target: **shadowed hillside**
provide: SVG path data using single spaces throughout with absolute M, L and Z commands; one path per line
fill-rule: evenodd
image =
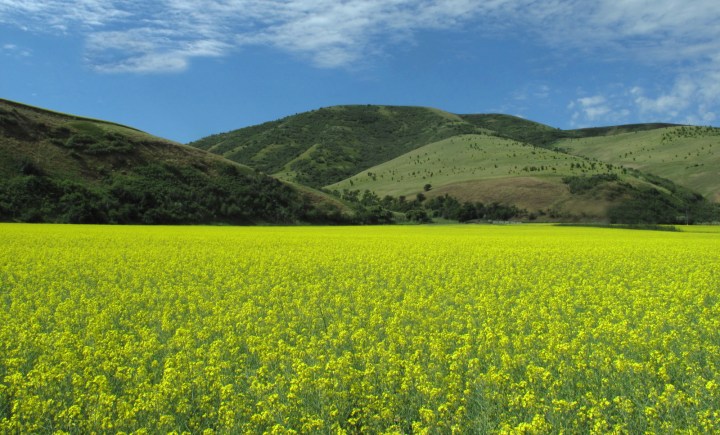
M 346 207 L 326 195 L 303 188 L 294 187 L 213 154 L 152 136 L 135 129 L 112 123 L 53 112 L 0 99 L 0 221 L 43 222 L 134 223 L 237 223 L 319 221 L 343 220 Z

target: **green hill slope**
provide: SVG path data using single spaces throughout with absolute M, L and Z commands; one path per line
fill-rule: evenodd
M 720 129 L 707 127 L 677 126 L 647 131 L 619 134 L 608 136 L 561 140 L 555 145 L 573 154 L 579 155 L 661 176 L 698 192 L 716 202 L 720 202 Z
M 653 208 L 647 202 L 661 202 L 668 205 L 663 213 L 671 220 L 690 204 L 701 200 L 697 196 L 669 181 L 644 176 L 638 172 L 572 155 L 486 134 L 457 136 L 426 145 L 396 158 L 326 187 L 339 193 L 355 190 L 373 192 L 380 197 L 387 195 L 414 200 L 419 194 L 429 200 L 449 194 L 460 201 L 508 204 L 524 209 L 534 216 L 546 215 L 558 220 L 630 220 L 626 213 L 637 213 L 638 209 L 627 211 L 634 204 Z M 646 197 L 648 192 L 657 197 Z
M 368 189 L 394 195 L 413 195 L 422 191 L 426 183 L 436 187 L 444 185 L 475 180 L 535 176 L 548 176 L 557 177 L 586 174 L 606 173 L 612 169 L 596 163 L 594 164 L 581 157 L 564 154 L 512 140 L 490 135 L 474 135 L 457 136 L 426 145 L 326 188 L 341 189 L 345 188 Z
M 648 210 L 660 209 L 647 204 L 658 201 L 666 203 L 664 215 L 689 213 L 691 203 L 702 202 L 693 191 L 698 191 L 717 201 L 718 165 L 711 157 L 713 139 L 707 130 L 701 139 L 673 124 L 636 124 L 569 130 L 562 130 L 514 116 L 498 114 L 473 114 L 457 115 L 430 108 L 386 106 L 336 106 L 291 116 L 280 120 L 209 137 L 190 144 L 284 179 L 341 192 L 369 191 L 379 195 L 413 198 L 419 193 L 430 199 L 448 194 L 461 200 L 513 204 L 536 213 L 552 214 L 570 219 L 611 219 L 617 210 L 634 202 L 639 208 L 630 214 L 640 214 L 643 207 Z M 648 143 L 667 143 L 666 153 L 677 155 L 673 164 L 649 155 L 641 163 L 639 154 Z M 646 192 L 657 192 L 662 198 L 656 198 Z M 628 137 L 639 144 L 636 150 Z M 425 185 L 432 185 L 430 191 L 424 192 Z
M 364 169 L 384 162 L 426 144 L 457 135 L 478 132 L 483 130 L 455 115 L 435 109 L 415 107 L 379 106 L 336 106 L 304 113 L 260 125 L 211 136 L 189 144 L 222 155 L 230 159 L 284 179 L 291 180 L 314 187 L 318 187 L 342 180 Z
M 283 119 L 207 137 L 191 143 L 195 147 L 206 150 L 281 178 L 316 187 L 332 184 L 425 145 L 462 134 L 492 133 L 497 136 L 551 149 L 557 141 L 567 138 L 578 138 L 613 135 L 618 133 L 648 130 L 666 127 L 670 124 L 644 124 L 574 130 L 562 130 L 514 116 L 498 114 L 480 114 L 458 115 L 431 108 L 417 107 L 368 105 L 364 106 L 335 106 L 290 116 Z
M 0 99 L 0 220 L 34 222 L 153 223 L 216 223 L 293 222 L 307 220 L 341 219 L 347 207 L 325 195 L 289 185 L 213 154 L 152 136 L 132 128 L 108 122 L 63 114 Z

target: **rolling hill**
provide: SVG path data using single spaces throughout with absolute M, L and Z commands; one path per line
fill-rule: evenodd
M 720 129 L 708 127 L 682 126 L 676 126 L 646 131 L 628 132 L 607 136 L 560 140 L 555 145 L 571 154 L 591 158 L 600 161 L 635 169 L 667 178 L 702 194 L 714 202 L 720 202 Z
M 285 179 L 325 188 L 341 196 L 346 192 L 367 190 L 380 197 L 431 198 L 449 195 L 461 201 L 510 204 L 527 210 L 527 215 L 552 217 L 561 220 L 612 220 L 618 209 L 628 209 L 632 203 L 641 208 L 658 201 L 667 205 L 665 215 L 689 215 L 690 203 L 703 202 L 693 191 L 698 190 L 712 200 L 717 200 L 717 189 L 707 171 L 703 173 L 629 164 L 623 159 L 607 159 L 600 151 L 614 149 L 608 155 L 619 156 L 627 138 L 648 137 L 661 138 L 687 127 L 659 123 L 562 130 L 513 116 L 498 114 L 457 115 L 431 108 L 387 106 L 336 106 L 292 116 L 276 121 L 209 137 L 191 144 Z M 696 136 L 684 138 L 690 142 L 682 157 L 686 167 L 703 168 L 699 153 L 711 144 Z M 592 186 L 578 190 L 577 185 Z
M 575 130 L 561 130 L 509 115 L 458 115 L 431 108 L 388 106 L 341 106 L 325 108 L 226 133 L 211 136 L 185 146 L 115 123 L 59 113 L 0 99 L 0 220 L 29 222 L 158 223 L 384 223 L 398 216 L 421 221 L 426 210 L 434 215 L 456 219 L 508 218 L 551 221 L 668 222 L 717 220 L 706 198 L 720 202 L 717 148 L 720 144 L 718 129 L 660 124 L 643 124 Z
M 258 173 L 252 169 L 207 152 L 152 136 L 132 128 L 109 122 L 58 113 L 5 100 L 0 101 L 0 220 L 30 222 L 143 223 L 291 223 L 301 221 L 345 221 L 349 212 L 345 205 L 327 195 L 302 186 L 292 185 Z
M 551 149 L 557 141 L 568 138 L 603 137 L 620 133 L 650 130 L 671 126 L 671 124 L 644 124 L 572 130 L 562 130 L 514 116 L 499 114 L 456 115 L 437 109 L 422 107 L 358 105 L 328 107 L 287 117 L 282 119 L 207 137 L 189 144 L 278 177 L 319 188 L 334 183 L 420 147 L 452 137 L 467 134 L 492 134 L 496 136 Z
M 460 117 L 440 110 L 420 107 L 376 106 L 335 106 L 295 115 L 276 121 L 212 136 L 188 144 L 215 153 L 283 179 L 290 180 L 314 187 L 321 187 L 341 180 L 368 168 L 399 156 L 420 146 L 458 135 L 479 132 L 483 129 L 465 121 Z
M 413 200 L 419 197 L 430 200 L 447 195 L 464 202 L 490 204 L 495 203 L 512 205 L 526 211 L 529 217 L 568 221 L 629 220 L 624 217 L 629 207 L 655 199 L 668 205 L 666 213 L 680 214 L 686 203 L 696 202 L 699 198 L 691 192 L 669 181 L 643 174 L 637 171 L 515 141 L 486 134 L 482 135 L 462 135 L 426 145 L 326 188 L 339 195 L 353 190 L 362 191 L 369 190 L 381 197 L 388 195 Z M 645 198 L 647 192 L 657 192 L 658 198 Z M 645 205 L 651 208 L 658 205 Z
M 463 201 L 510 204 L 535 212 L 542 210 L 559 214 L 583 209 L 577 215 L 599 216 L 601 207 L 607 207 L 607 202 L 600 198 L 590 198 L 584 201 L 574 198 L 569 189 L 563 182 L 563 177 L 609 173 L 622 173 L 621 169 L 591 164 L 582 158 L 566 155 L 512 140 L 489 135 L 462 135 L 426 145 L 340 182 L 327 186 L 328 190 L 340 192 L 347 190 L 370 190 L 381 196 L 389 195 L 414 199 L 419 193 L 430 199 L 447 194 Z M 567 202 L 572 202 L 572 207 L 563 207 Z

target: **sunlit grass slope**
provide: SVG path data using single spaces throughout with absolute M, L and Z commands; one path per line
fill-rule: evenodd
M 562 176 L 622 172 L 604 164 L 590 162 L 586 159 L 490 135 L 462 135 L 429 144 L 335 184 L 327 186 L 328 189 L 368 189 L 379 194 L 402 195 L 414 195 L 424 191 L 425 184 L 438 187 L 461 182 L 500 178 L 531 177 L 552 178 L 559 183 Z
M 592 219 L 605 219 L 609 208 L 628 198 L 638 188 L 658 188 L 635 173 L 627 173 L 620 167 L 487 134 L 475 134 L 458 136 L 424 146 L 340 182 L 327 186 L 328 190 L 369 190 L 379 195 L 405 196 L 410 200 L 420 193 L 429 198 L 448 194 L 463 201 L 510 204 L 532 211 L 553 210 L 557 213 Z M 589 177 L 599 174 L 617 175 L 620 182 L 628 183 L 619 188 L 616 183 L 607 183 L 590 192 L 572 192 L 563 177 Z
M 720 429 L 720 234 L 518 225 L 506 226 L 246 228 L 1 225 L 0 240 L 0 433 L 108 432 L 275 433 L 453 433 L 717 433 Z
M 686 126 L 669 128 L 640 132 L 588 138 L 563 140 L 555 144 L 574 154 L 593 158 L 605 162 L 637 169 L 669 179 L 704 195 L 709 199 L 720 202 L 720 129 L 715 128 Z

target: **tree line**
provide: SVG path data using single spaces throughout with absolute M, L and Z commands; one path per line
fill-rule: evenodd
M 49 177 L 31 163 L 25 161 L 20 167 L 22 174 L 0 182 L 0 220 L 14 222 L 84 223 L 103 224 L 247 224 L 262 223 L 287 224 L 300 222 L 317 223 L 347 223 L 351 220 L 337 208 L 326 205 L 315 205 L 293 188 L 275 179 L 257 174 L 244 174 L 233 166 L 223 167 L 219 174 L 211 176 L 196 168 L 159 163 L 152 163 L 136 168 L 128 174 L 113 173 L 98 183 L 91 183 Z
M 335 191 L 331 193 L 352 204 L 357 208 L 359 215 L 364 217 L 361 222 L 376 224 L 397 222 L 401 217 L 410 222 L 425 223 L 432 222 L 434 218 L 439 218 L 461 222 L 478 221 L 504 221 L 529 215 L 527 210 L 511 205 L 494 202 L 490 204 L 484 204 L 480 202 L 462 202 L 456 198 L 447 194 L 428 199 L 424 193 L 417 194 L 415 198 L 410 200 L 405 196 L 394 197 L 390 195 L 380 196 L 369 190 L 364 191 L 345 189 L 341 192 Z M 426 184 L 424 191 L 430 190 L 430 186 Z

